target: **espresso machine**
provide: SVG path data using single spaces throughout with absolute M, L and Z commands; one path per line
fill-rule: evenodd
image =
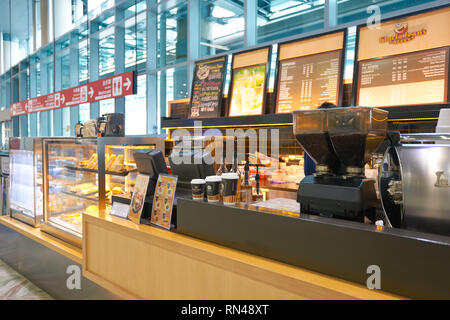
M 125 134 L 125 118 L 123 113 L 108 113 L 110 114 L 105 114 L 98 118 L 97 121 L 98 133 L 99 137 L 123 137 Z
M 311 214 L 363 222 L 365 216 L 372 221 L 379 219 L 376 216 L 377 198 L 374 180 L 365 177 L 365 164 L 371 159 L 371 155 L 385 139 L 387 132 L 388 111 L 369 107 L 350 107 L 344 108 L 301 110 L 293 112 L 294 127 L 294 134 L 298 142 L 313 160 L 316 164 L 316 174 L 305 177 L 300 183 L 297 198 L 302 213 Z
M 417 231 L 433 233 L 450 236 L 450 133 L 421 133 L 419 134 L 407 134 L 399 135 L 397 139 L 392 139 L 391 144 L 386 151 L 379 175 L 379 190 L 382 206 L 386 216 L 387 226 Z

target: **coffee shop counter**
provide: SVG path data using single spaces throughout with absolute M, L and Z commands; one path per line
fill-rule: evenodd
M 423 299 L 450 299 L 450 274 L 447 269 L 450 264 L 450 237 L 396 228 L 381 227 L 371 224 L 349 221 L 299 213 L 299 204 L 290 199 L 273 199 L 248 205 L 238 204 L 231 206 L 179 198 L 177 206 L 177 232 L 181 234 L 297 267 L 302 268 L 365 286 L 370 284 L 383 290 L 403 297 Z
M 403 297 L 380 290 L 368 290 L 366 286 L 309 270 L 304 268 L 252 253 L 225 245 L 199 239 L 198 237 L 179 233 L 189 233 L 187 211 L 199 210 L 199 214 L 209 213 L 214 215 L 216 209 L 221 208 L 233 215 L 238 208 L 227 208 L 220 204 L 213 206 L 207 203 L 178 198 L 178 231 L 168 231 L 152 226 L 135 224 L 128 220 L 101 214 L 84 214 L 83 219 L 83 275 L 87 278 L 123 298 L 158 299 L 398 299 Z M 207 218 L 202 224 L 211 224 L 211 230 L 217 230 L 218 226 Z M 249 234 L 260 234 L 261 230 L 250 228 L 245 231 Z M 298 214 L 285 212 L 285 217 L 298 218 Z

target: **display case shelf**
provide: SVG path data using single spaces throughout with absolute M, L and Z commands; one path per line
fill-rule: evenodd
M 83 209 L 83 206 L 74 206 L 76 207 L 67 208 L 61 211 L 55 212 L 54 211 L 53 216 L 56 216 L 63 215 L 75 212 Z
M 138 169 L 134 169 L 130 170 L 125 170 L 120 172 L 114 171 L 110 171 L 106 170 L 105 173 L 105 174 L 109 175 L 120 176 L 127 176 L 129 173 L 138 171 L 136 170 Z M 98 170 L 71 166 L 64 166 L 64 168 L 75 171 L 89 172 L 92 173 L 98 173 Z
M 98 202 L 98 198 L 92 198 L 87 195 L 81 195 L 74 193 L 65 191 L 61 191 L 61 193 L 67 195 L 75 197 L 86 200 L 96 202 Z M 97 193 L 96 191 L 94 194 Z

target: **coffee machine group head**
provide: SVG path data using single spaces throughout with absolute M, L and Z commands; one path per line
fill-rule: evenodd
M 388 112 L 380 109 L 368 107 L 349 107 L 328 109 L 300 110 L 293 113 L 295 137 L 304 150 L 315 161 L 317 174 L 305 177 L 300 184 L 297 198 L 303 213 L 317 214 L 325 216 L 362 221 L 366 215 L 369 219 L 374 218 L 377 197 L 373 180 L 365 178 L 364 169 L 365 165 L 370 159 L 372 154 L 386 137 Z

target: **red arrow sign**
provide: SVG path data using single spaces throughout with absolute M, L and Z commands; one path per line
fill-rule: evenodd
M 134 94 L 136 93 L 135 76 L 135 72 L 131 71 L 126 73 L 95 81 L 87 84 L 42 96 L 19 102 L 10 105 L 10 113 L 12 117 L 41 111 L 44 111 L 87 103 L 95 102 L 107 99 L 116 98 Z
M 15 103 L 14 103 L 10 105 L 10 113 L 11 117 L 16 116 L 24 115 L 28 113 L 28 100 L 27 100 L 19 102 Z

